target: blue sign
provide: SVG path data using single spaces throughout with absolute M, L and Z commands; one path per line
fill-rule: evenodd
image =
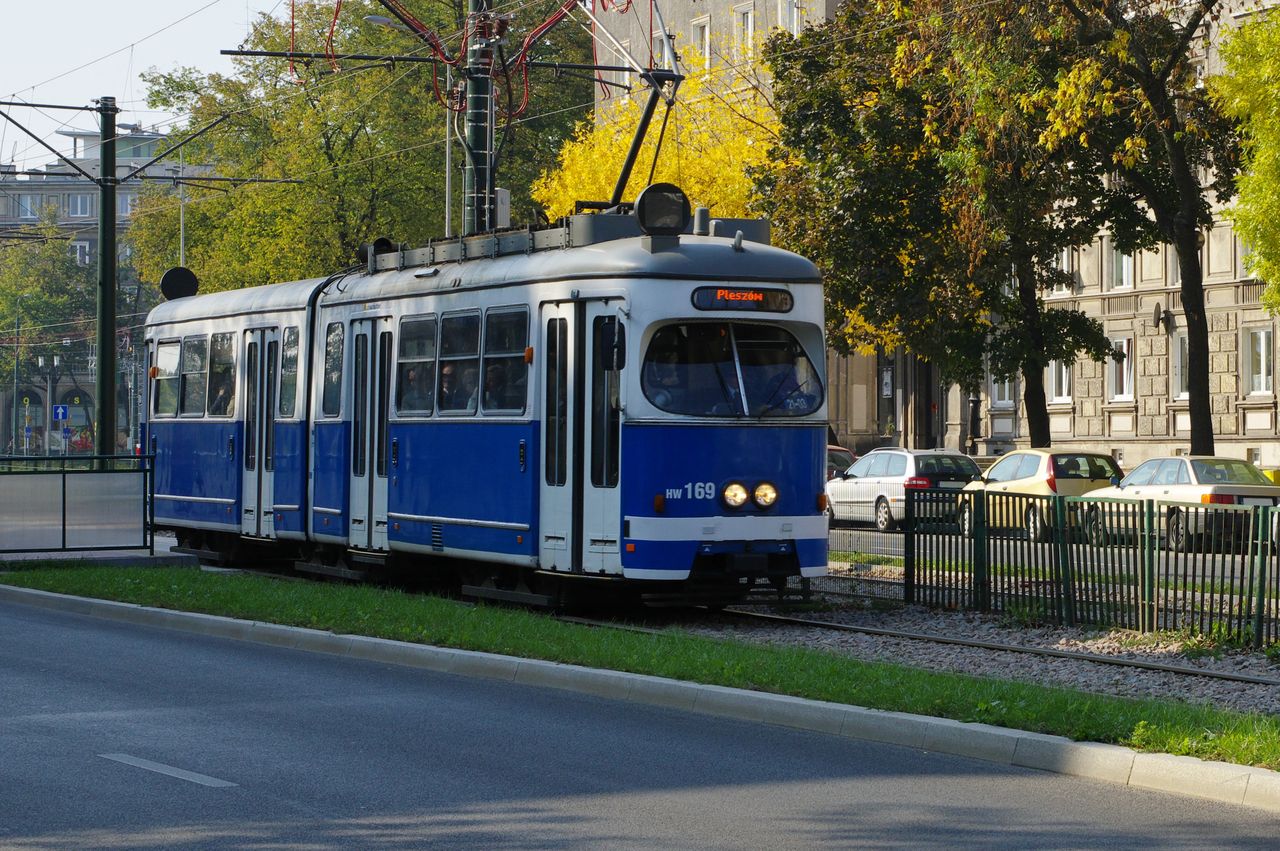
M 32 435 L 32 427 L 28 425 L 25 428 L 25 437 L 30 438 Z
M 54 421 L 64 421 L 69 419 L 67 405 L 54 405 L 52 411 L 52 417 Z
M 68 425 L 62 428 L 62 435 L 64 440 L 70 439 L 71 435 L 71 429 Z

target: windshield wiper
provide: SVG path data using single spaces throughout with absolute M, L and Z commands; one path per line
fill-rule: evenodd
M 787 402 L 800 393 L 805 389 L 812 379 L 806 379 L 804 382 L 796 385 L 781 398 L 774 401 L 771 399 L 762 404 L 761 408 L 756 412 L 756 417 L 762 417 L 785 406 Z M 778 391 L 775 391 L 774 396 L 776 396 Z

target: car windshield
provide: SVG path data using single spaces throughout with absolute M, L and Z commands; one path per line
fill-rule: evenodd
M 820 408 L 823 394 L 817 370 L 793 335 L 781 327 L 743 323 L 691 322 L 664 326 L 654 335 L 646 353 L 641 377 L 643 393 L 656 407 L 671 413 L 699 416 L 805 416 Z
M 1201 484 L 1232 484 L 1273 485 L 1253 464 L 1243 460 L 1229 459 L 1208 459 L 1206 460 L 1192 460 L 1191 465 L 1197 481 Z
M 1118 468 L 1110 457 L 1103 455 L 1081 454 L 1056 454 L 1054 458 L 1054 474 L 1056 478 L 1107 480 L 1120 475 Z

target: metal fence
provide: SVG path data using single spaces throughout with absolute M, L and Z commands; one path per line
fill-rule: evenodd
M 902 536 L 901 599 L 906 603 L 1007 614 L 1022 621 L 1123 627 L 1140 631 L 1181 630 L 1256 646 L 1280 642 L 1280 571 L 1277 564 L 1277 511 L 1270 505 L 1187 504 L 1152 500 L 1107 500 L 1095 498 L 920 490 L 908 492 Z M 832 557 L 832 575 L 840 575 L 838 558 Z M 835 554 L 840 529 L 831 536 Z
M 154 488 L 152 456 L 32 456 L 0 457 L 0 554 L 67 551 L 146 549 L 154 553 L 152 499 Z

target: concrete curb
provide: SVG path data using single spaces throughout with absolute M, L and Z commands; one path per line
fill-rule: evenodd
M 0 600 L 128 622 L 366 660 L 573 691 L 591 695 L 932 751 L 1146 789 L 1237 804 L 1280 813 L 1280 772 L 1166 754 L 1146 753 L 1115 745 L 1072 741 L 1067 738 L 898 712 L 890 712 L 792 697 L 473 651 L 460 650 L 140 606 L 0 585 Z

